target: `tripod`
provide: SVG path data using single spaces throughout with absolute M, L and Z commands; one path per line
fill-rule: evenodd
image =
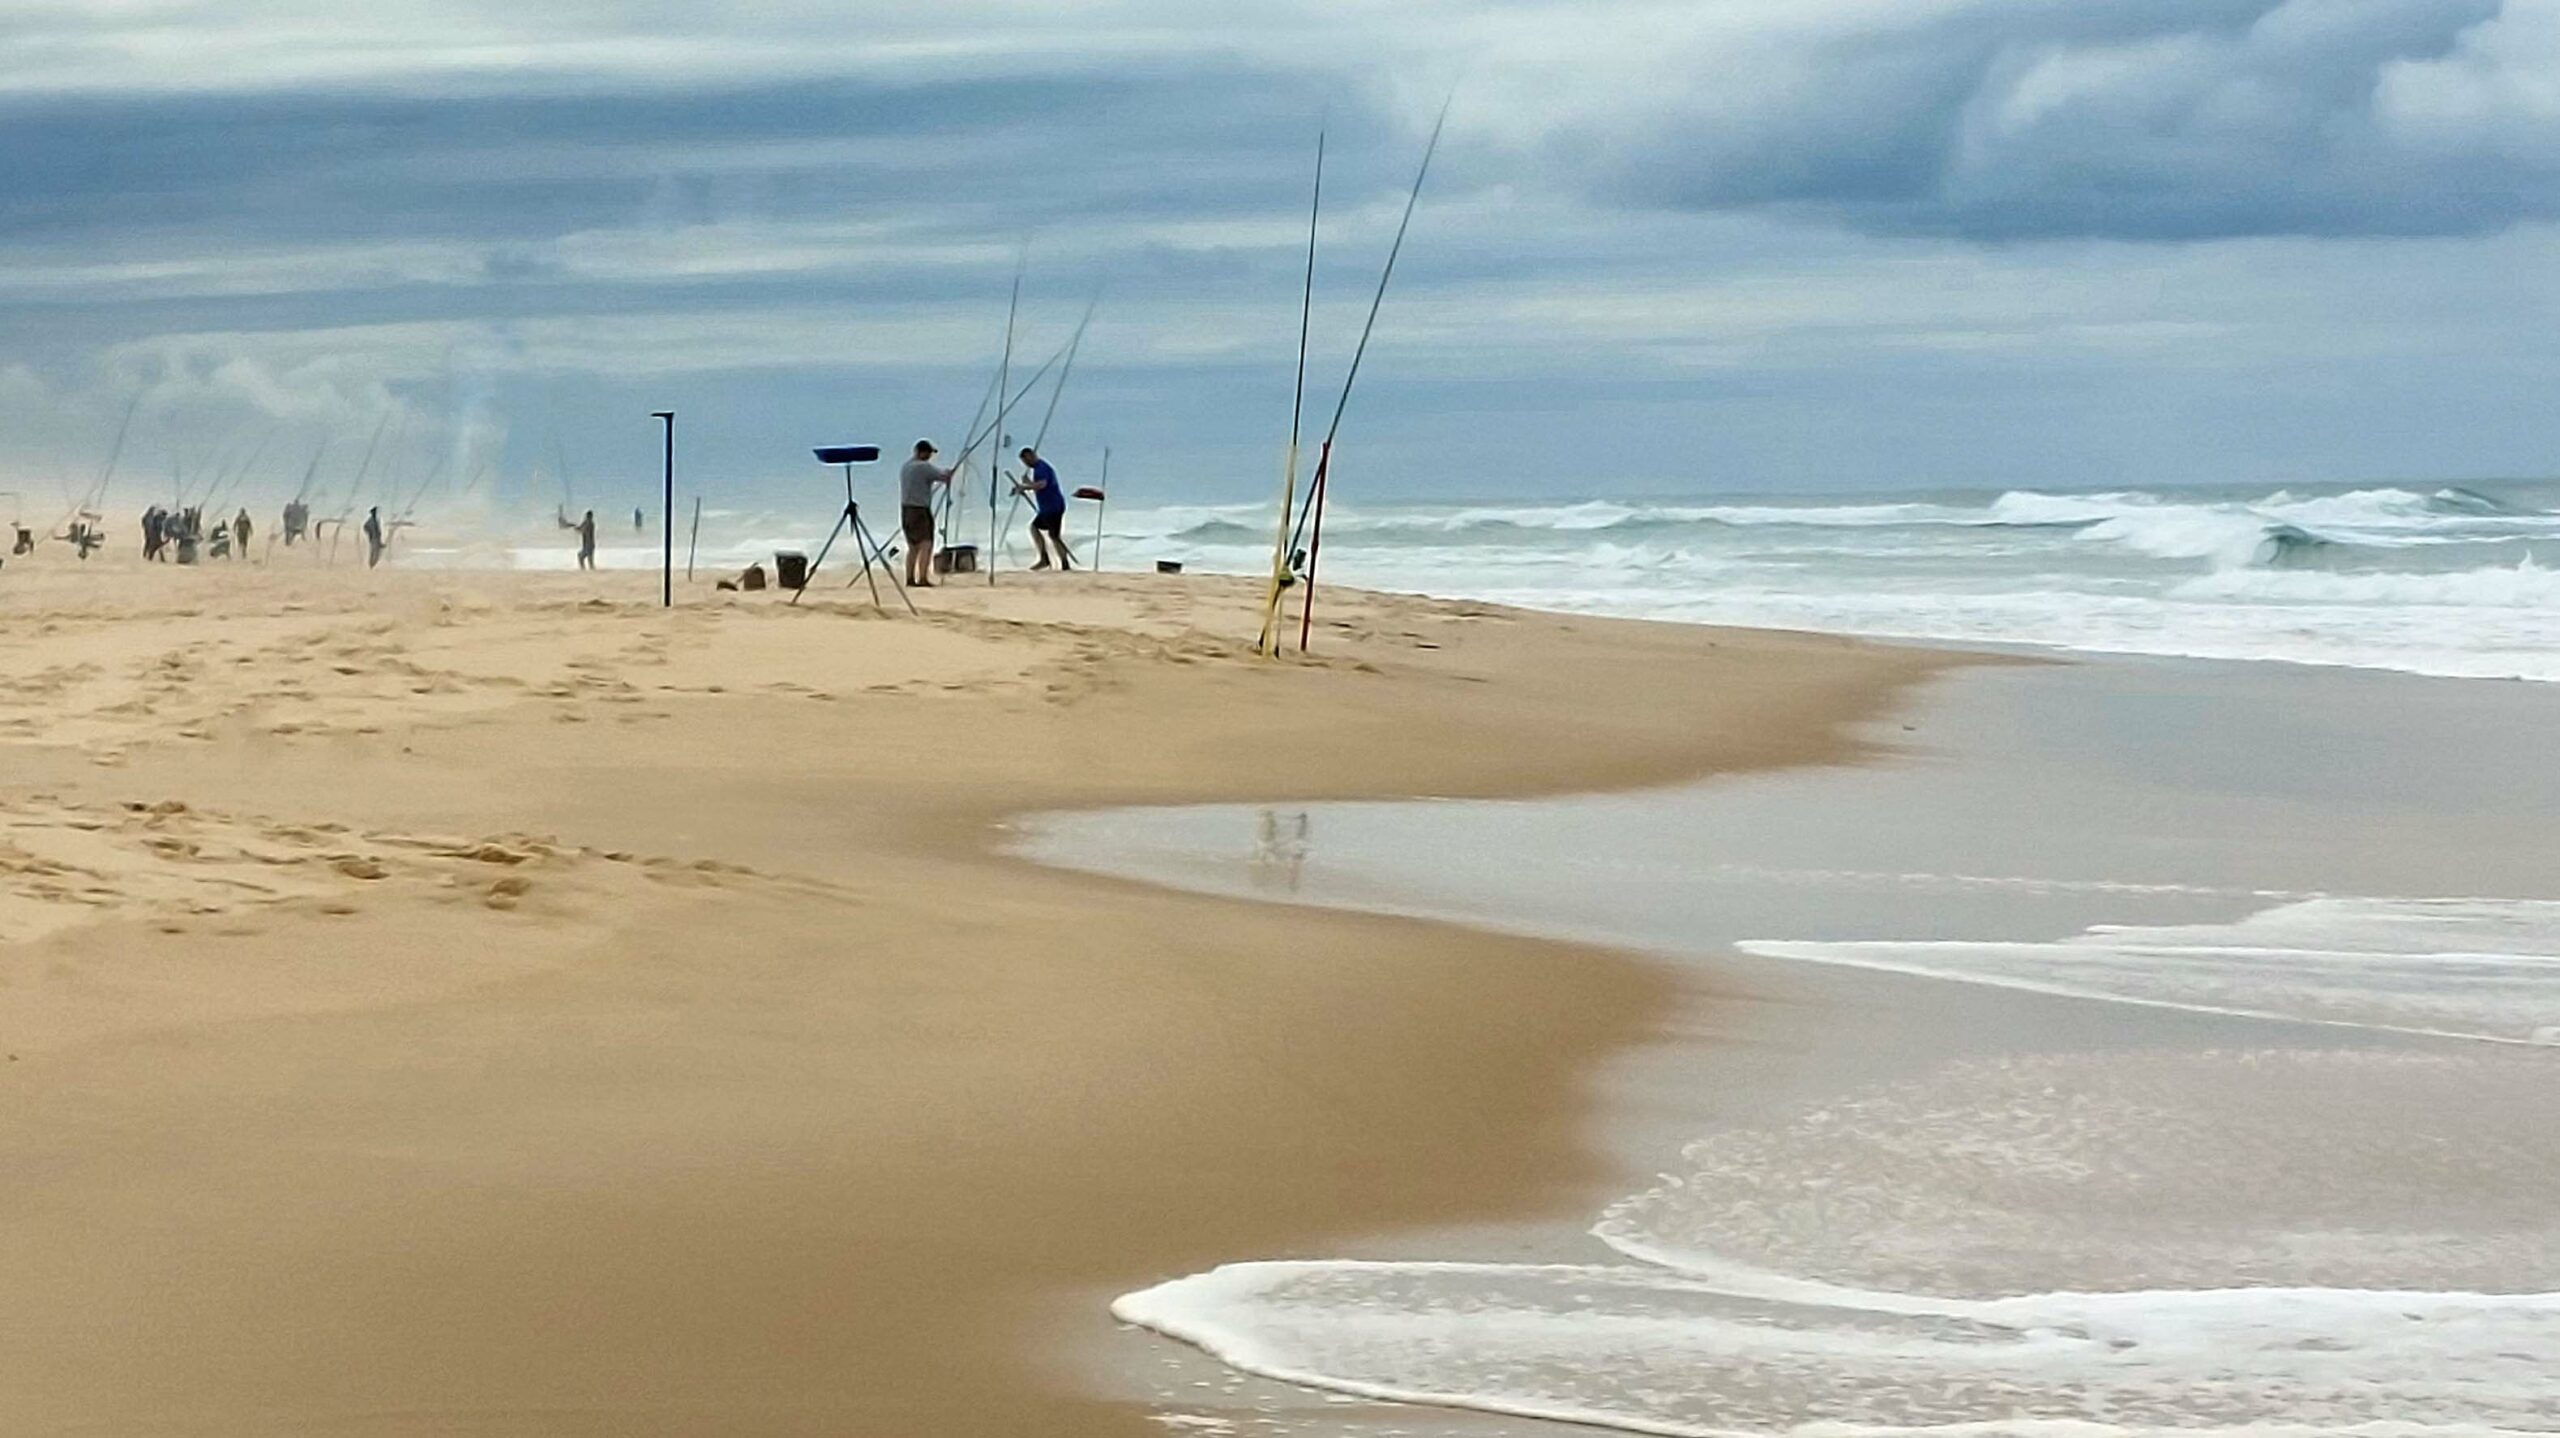
M 794 593 L 791 603 L 795 605 L 806 591 L 806 583 L 814 580 L 838 538 L 849 532 L 853 535 L 861 558 L 861 569 L 857 578 L 867 581 L 876 608 L 886 612 L 873 569 L 875 563 L 886 573 L 911 615 L 918 612 L 899 577 L 884 546 L 877 540 L 863 520 L 854 496 L 851 463 L 845 463 L 844 470 L 846 493 L 845 506 L 827 540 L 810 567 L 802 588 Z

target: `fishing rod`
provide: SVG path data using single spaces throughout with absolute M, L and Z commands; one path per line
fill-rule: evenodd
M 98 514 L 127 442 L 131 427 L 144 395 L 138 392 L 128 406 L 111 447 L 110 453 L 98 477 L 78 500 L 73 501 L 71 511 L 64 516 L 62 524 L 66 526 L 73 519 L 85 514 Z
M 1300 653 L 1306 653 L 1310 639 L 1323 514 L 1329 491 L 1330 460 L 1365 353 L 1369 345 L 1386 294 L 1454 100 L 1454 93 L 1443 105 L 1427 143 L 1409 196 L 1333 415 L 1328 426 L 1310 488 L 1309 510 L 1313 516 L 1312 536 L 1309 543 L 1305 593 L 1302 602 Z
M 562 439 L 555 422 L 552 426 L 550 434 L 555 452 L 555 460 L 562 491 L 562 513 L 576 504 L 573 485 Z
M 409 517 L 423 500 L 425 493 L 450 465 L 451 457 L 449 452 L 440 458 L 410 494 L 410 498 L 395 516 L 394 523 L 406 523 Z M 387 481 L 385 498 L 390 497 Z
M 1029 244 L 1027 238 L 1018 256 L 1009 299 L 1004 341 L 999 365 L 991 375 L 989 387 L 963 433 L 964 437 L 975 434 L 989 404 L 1001 400 L 1005 390 L 1018 317 L 1020 295 L 1027 264 Z M 942 506 L 942 532 L 944 549 L 949 550 L 956 541 L 961 500 L 957 484 L 968 454 L 975 444 L 967 441 L 949 469 L 950 481 L 945 485 Z
M 1083 340 L 1100 302 L 1101 293 L 1098 287 L 1064 352 L 1064 361 L 1052 390 L 1047 408 L 1031 447 L 1036 454 L 1040 451 L 1053 421 Z M 1014 491 L 1012 504 L 1008 510 L 1002 534 L 1009 537 L 1014 520 L 1024 499 L 1022 491 L 1017 487 Z
M 310 493 L 312 484 L 322 460 L 326 456 L 333 437 L 325 433 L 293 498 L 297 503 L 306 500 Z
M 956 459 L 951 469 L 952 482 L 946 485 L 939 502 L 940 532 L 944 548 L 948 550 L 954 543 L 959 500 L 956 490 L 962 464 Z M 976 433 L 986 414 L 988 407 L 999 398 L 1002 374 L 991 370 L 989 384 L 970 420 L 962 432 L 964 437 Z
M 1010 368 L 1015 339 L 1015 325 L 1023 273 L 1027 266 L 1029 242 L 1027 236 L 1018 260 L 1004 346 L 999 366 L 998 392 L 1001 396 L 1010 383 Z M 996 453 L 989 458 L 988 505 L 989 539 L 983 558 L 989 585 L 994 585 L 997 551 L 997 490 L 1002 470 L 1001 453 Z M 1000 405 L 997 415 L 990 423 L 990 432 L 1000 433 L 1005 415 L 1011 408 L 1010 403 Z M 973 439 L 963 447 L 963 458 L 977 441 Z
M 359 491 L 364 479 L 369 472 L 383 435 L 387 431 L 394 416 L 388 411 L 382 417 L 370 438 L 355 475 L 349 486 L 350 501 L 346 509 L 342 509 L 336 521 L 343 524 L 345 514 L 352 506 L 352 497 Z
M 1083 340 L 1098 308 L 1102 292 L 1097 288 L 1068 345 L 1064 362 L 1053 390 L 1041 425 L 1035 436 L 1032 448 L 1036 451 L 1044 440 L 1054 419 L 1065 387 L 1071 375 Z
M 1020 402 L 1032 392 L 1049 371 L 1063 359 L 1066 351 L 1062 345 L 1011 397 L 998 411 L 997 415 L 966 442 L 960 456 L 963 461 L 978 445 L 999 434 L 1004 420 Z
M 977 445 L 1000 434 L 1006 418 L 1019 403 L 1033 392 L 1050 369 L 1058 364 L 1067 352 L 1064 347 L 1052 356 L 1012 396 L 982 430 L 968 440 L 953 467 L 954 474 Z M 990 540 L 985 560 L 991 569 L 995 561 L 1002 532 L 995 523 L 995 489 L 1001 473 L 1001 455 L 990 457 Z
M 200 495 L 210 492 L 214 485 L 231 472 L 232 459 L 238 452 L 226 442 L 210 450 L 210 463 L 206 462 L 209 450 L 202 445 L 191 450 L 190 464 L 196 472 L 196 478 L 180 487 L 176 501 L 179 508 L 183 509 L 192 505 L 200 508 L 204 502 Z
M 201 502 L 203 507 L 211 509 L 217 497 L 227 498 L 232 489 L 245 479 L 249 472 L 272 444 L 282 426 L 273 426 L 236 466 L 226 466 L 216 479 Z
M 395 414 L 386 411 L 369 442 L 354 478 L 350 481 L 347 501 L 330 523 L 333 529 L 330 551 L 325 562 L 333 563 L 337 543 L 342 536 L 344 525 L 362 491 L 362 485 L 370 470 L 384 432 L 388 429 Z M 315 524 L 313 538 L 317 539 Z
M 201 508 L 208 503 L 211 493 L 232 471 L 234 451 L 215 450 L 212 464 L 196 463 L 197 479 L 179 486 L 177 505 L 182 511 L 191 506 Z M 201 459 L 204 451 L 198 450 L 196 455 Z M 202 489 L 196 487 L 200 481 Z
M 1265 657 L 1276 657 L 1283 596 L 1290 577 L 1291 533 L 1304 408 L 1307 360 L 1311 327 L 1312 291 L 1315 274 L 1326 136 L 1320 128 L 1311 201 L 1291 428 L 1284 467 L 1284 481 L 1274 539 L 1273 563 L 1255 652 Z

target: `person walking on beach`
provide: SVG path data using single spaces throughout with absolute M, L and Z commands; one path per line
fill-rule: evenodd
M 252 535 L 252 520 L 244 505 L 235 516 L 232 525 L 235 558 L 246 559 Z
M 146 561 L 159 561 L 166 541 L 168 514 L 162 507 L 155 504 L 146 509 L 141 521 L 143 556 Z
M 1018 454 L 1026 469 L 1025 477 L 1016 483 L 1014 492 L 1033 498 L 1034 510 L 1030 531 L 1040 557 L 1033 570 L 1051 569 L 1053 548 L 1055 566 L 1062 570 L 1073 570 L 1072 556 L 1063 537 L 1062 526 L 1067 507 L 1065 494 L 1056 470 L 1030 447 L 1025 447 Z
M 376 567 L 381 562 L 386 544 L 377 506 L 370 508 L 363 526 L 363 532 L 368 548 L 368 568 Z
M 593 510 L 587 510 L 579 521 L 572 523 L 563 514 L 559 519 L 559 526 L 564 529 L 574 530 L 579 535 L 579 547 L 577 553 L 577 566 L 581 571 L 593 570 L 595 566 L 596 522 Z
M 932 587 L 931 573 L 935 530 L 935 485 L 949 486 L 953 473 L 932 463 L 937 448 L 928 440 L 917 440 L 911 459 L 902 466 L 900 476 L 901 526 L 906 548 L 905 559 L 906 583 L 912 587 Z
M 309 524 L 309 509 L 307 504 L 298 498 L 286 504 L 282 512 L 281 526 L 283 542 L 289 548 L 304 536 Z

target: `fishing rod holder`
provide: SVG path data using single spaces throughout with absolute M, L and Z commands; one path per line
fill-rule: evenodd
M 918 612 L 885 548 L 862 518 L 854 489 L 853 466 L 878 462 L 881 452 L 877 445 L 819 446 L 812 451 L 820 463 L 842 468 L 846 499 L 825 544 L 808 566 L 801 587 L 795 588 L 790 603 L 796 604 L 805 591 L 806 580 L 814 578 L 838 540 L 848 532 L 852 535 L 862 564 L 854 581 L 867 581 L 875 607 L 886 613 L 873 565 L 886 574 L 910 614 Z M 783 563 L 777 555 L 777 571 Z

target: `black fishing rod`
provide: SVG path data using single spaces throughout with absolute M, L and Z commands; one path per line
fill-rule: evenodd
M 213 463 L 209 466 L 200 463 L 196 466 L 202 489 L 198 491 L 195 480 L 181 485 L 177 502 L 180 510 L 192 506 L 200 509 L 209 502 L 211 493 L 232 473 L 234 451 L 214 450 Z
M 1307 360 L 1311 330 L 1312 291 L 1315 276 L 1326 136 L 1320 128 L 1311 197 L 1306 260 L 1302 292 L 1301 331 L 1298 346 L 1291 426 L 1284 468 L 1284 485 L 1275 532 L 1273 562 L 1256 652 L 1266 657 L 1276 657 L 1282 601 L 1291 568 L 1292 525 L 1305 398 Z
M 394 519 L 394 523 L 405 523 L 423 499 L 425 493 L 450 465 L 451 455 L 449 451 L 436 462 L 411 493 L 408 501 L 399 510 Z M 387 486 L 385 498 L 390 497 Z
M 383 436 L 394 417 L 392 413 L 386 412 L 379 422 L 368 443 L 354 477 L 350 482 L 348 505 L 339 512 L 336 522 L 343 523 L 345 514 L 351 510 L 354 495 L 359 492 L 364 479 L 369 472 Z
M 200 446 L 191 451 L 190 463 L 196 470 L 196 479 L 179 485 L 176 502 L 180 509 L 203 504 L 200 494 L 210 492 L 214 485 L 230 472 L 232 455 L 237 453 L 226 444 L 211 449 L 211 463 L 206 463 L 207 449 Z M 200 483 L 203 487 L 200 492 L 196 486 Z
M 354 477 L 350 482 L 347 501 L 330 523 L 333 527 L 330 550 L 326 562 L 334 564 L 335 547 L 342 536 L 343 528 L 362 492 L 362 486 L 370 470 L 384 432 L 388 429 L 395 414 L 387 411 L 378 424 Z M 313 539 L 317 539 L 315 525 Z
M 200 503 L 204 508 L 211 508 L 218 497 L 226 499 L 232 489 L 247 478 L 249 472 L 271 446 L 282 426 L 273 426 L 236 466 L 224 466 Z
M 121 422 L 107 459 L 98 477 L 84 494 L 72 503 L 71 512 L 65 515 L 63 525 L 83 514 L 99 514 L 125 446 L 143 395 L 137 392 Z
M 1322 517 L 1328 495 L 1330 460 L 1351 395 L 1413 217 L 1454 99 L 1452 94 L 1435 121 L 1353 357 L 1321 448 L 1318 465 L 1312 480 L 1308 510 L 1313 519 L 1301 623 L 1301 653 L 1306 652 L 1311 635 L 1312 611 L 1321 539 Z
M 331 444 L 332 436 L 324 435 L 293 497 L 296 502 L 302 502 L 309 496 L 317 471 Z

